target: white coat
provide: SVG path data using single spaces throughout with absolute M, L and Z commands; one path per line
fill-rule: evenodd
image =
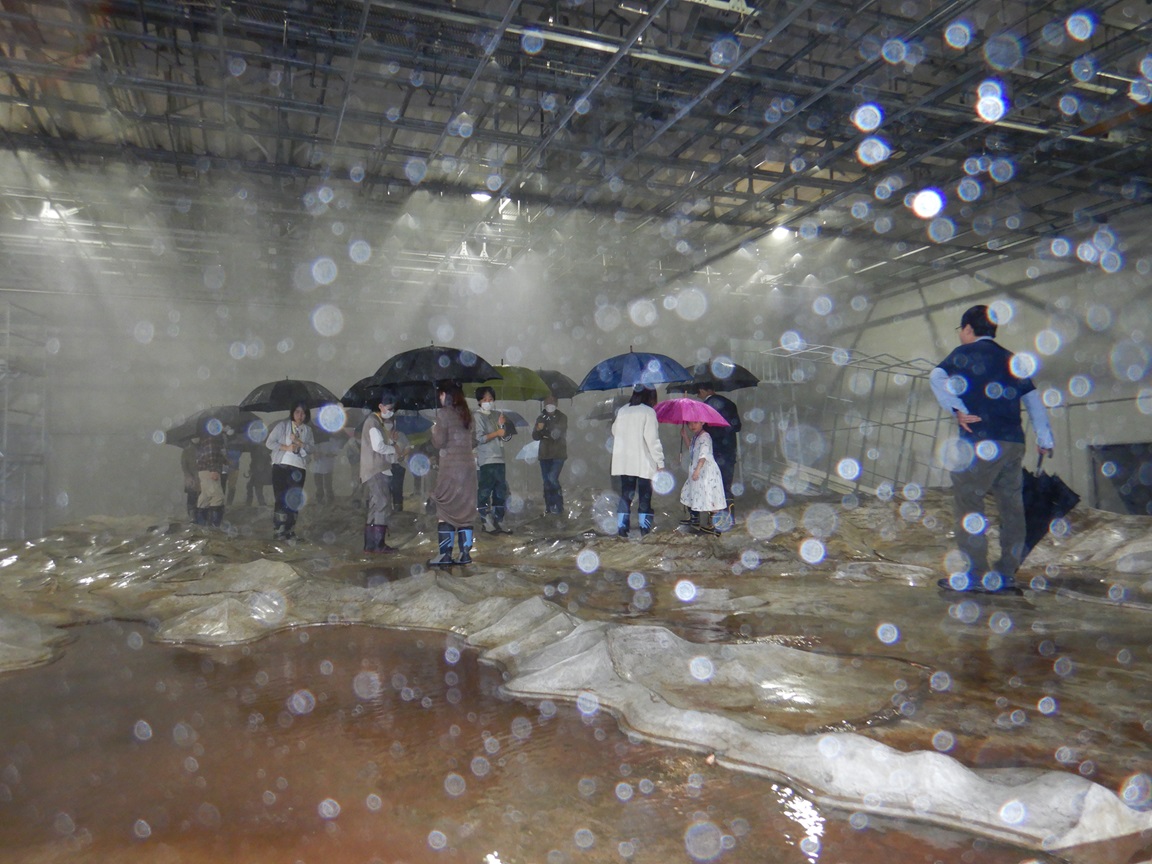
M 646 405 L 627 405 L 619 409 L 612 427 L 613 443 L 611 470 L 612 476 L 634 476 L 650 480 L 664 467 L 664 456 L 658 432 L 658 421 L 654 409 Z

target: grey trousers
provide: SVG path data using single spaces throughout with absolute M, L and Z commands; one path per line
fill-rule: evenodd
M 377 473 L 363 484 L 367 492 L 367 511 L 365 524 L 387 526 L 393 511 L 393 505 L 391 487 L 391 477 L 382 473 Z
M 994 569 L 1006 579 L 1013 578 L 1022 560 L 1025 538 L 1025 523 L 1022 494 L 1022 462 L 1025 446 L 1022 442 L 995 442 L 999 450 L 997 457 L 989 461 L 975 457 L 971 465 L 962 471 L 951 472 L 957 545 L 969 562 L 969 573 L 979 580 L 988 570 L 988 545 L 986 529 L 972 534 L 965 526 L 965 519 L 971 513 L 985 519 L 984 498 L 990 491 L 994 496 L 1000 516 L 1000 557 Z

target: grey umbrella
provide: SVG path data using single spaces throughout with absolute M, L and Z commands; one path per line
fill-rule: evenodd
M 241 409 L 234 405 L 223 405 L 210 407 L 197 412 L 187 418 L 182 422 L 165 431 L 165 443 L 184 448 L 195 439 L 205 435 L 226 434 L 231 445 L 244 447 L 262 444 L 267 431 L 263 421 L 254 413 Z

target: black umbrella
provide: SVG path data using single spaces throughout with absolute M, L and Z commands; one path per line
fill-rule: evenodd
M 228 437 L 230 446 L 241 448 L 262 445 L 268 431 L 261 419 L 255 414 L 233 405 L 209 407 L 195 413 L 165 432 L 165 443 L 184 448 L 195 439 L 205 435 L 219 434 L 223 431 Z
M 555 398 L 573 398 L 579 391 L 579 386 L 574 380 L 558 370 L 546 369 L 536 369 L 536 373 L 546 384 Z
M 436 389 L 434 384 L 427 382 L 417 382 L 401 384 L 382 384 L 378 382 L 377 377 L 373 375 L 359 380 L 348 389 L 339 401 L 347 407 L 375 409 L 380 402 L 381 394 L 388 390 L 396 400 L 395 407 L 399 410 L 424 410 L 438 407 Z
M 712 384 L 711 388 L 717 392 L 728 392 L 756 386 L 760 383 L 758 377 L 745 367 L 725 358 L 715 358 L 691 366 L 692 380 L 688 382 L 672 384 L 667 387 L 667 392 L 696 392 L 701 384 Z
M 483 358 L 470 350 L 431 345 L 399 353 L 385 362 L 372 377 L 377 384 L 407 384 L 417 382 L 432 384 L 442 381 L 471 382 L 477 383 L 501 377 L 496 369 Z
M 1080 496 L 1058 477 L 1041 471 L 1044 454 L 1040 453 L 1037 463 L 1036 474 L 1023 470 L 1023 497 L 1026 531 L 1024 552 L 1021 561 L 1046 536 L 1053 521 L 1062 517 L 1072 510 L 1080 500 Z
M 240 408 L 258 412 L 288 411 L 298 404 L 302 403 L 311 409 L 327 404 L 340 402 L 337 396 L 321 385 L 312 381 L 285 378 L 281 380 L 266 382 L 255 389 L 238 404 Z

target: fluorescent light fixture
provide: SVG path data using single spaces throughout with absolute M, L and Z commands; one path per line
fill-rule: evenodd
M 486 192 L 482 192 L 478 191 L 471 194 L 472 199 L 478 202 L 484 203 L 491 200 L 491 194 Z
M 772 232 L 771 236 L 777 240 L 789 239 L 792 235 L 791 230 L 784 226 L 777 226 Z
M 40 220 L 46 220 L 59 221 L 74 215 L 79 212 L 79 208 L 66 208 L 57 206 L 44 199 L 39 215 Z

